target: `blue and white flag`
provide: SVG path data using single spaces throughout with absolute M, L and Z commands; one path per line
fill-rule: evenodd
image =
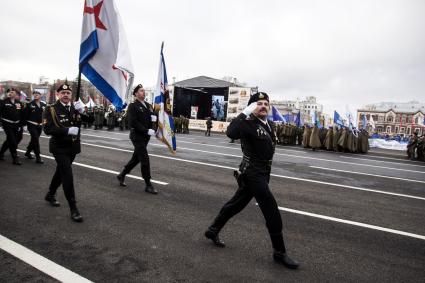
M 125 107 L 130 89 L 132 85 L 134 74 L 125 32 L 122 25 L 121 19 L 117 10 L 114 0 L 85 0 L 82 29 L 79 61 L 80 71 L 115 107 L 119 111 Z
M 170 99 L 168 89 L 168 83 L 165 62 L 163 54 L 163 49 L 164 43 L 162 43 L 161 47 L 159 69 L 154 101 L 155 105 L 155 110 L 158 111 L 158 129 L 156 135 L 156 137 L 164 143 L 169 149 L 175 155 L 176 147 L 176 139 L 174 131 L 174 124 L 171 109 Z
M 344 122 L 341 117 L 337 111 L 334 111 L 334 123 L 341 126 L 344 126 Z
M 272 110 L 268 117 L 269 120 L 276 121 L 280 122 L 287 123 L 287 121 L 278 110 L 276 107 L 272 106 Z

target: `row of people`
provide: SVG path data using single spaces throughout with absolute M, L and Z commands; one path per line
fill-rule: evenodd
M 312 148 L 312 150 L 321 149 L 339 152 L 362 153 L 367 153 L 369 149 L 369 141 L 368 143 L 369 136 L 368 132 L 365 130 L 350 129 L 346 127 L 330 127 L 329 129 L 323 128 L 319 129 L 316 125 L 312 127 L 308 125 L 304 129 L 302 144 L 304 148 Z
M 41 101 L 41 95 L 38 91 L 34 91 L 33 94 L 34 99 L 28 103 L 21 102 L 18 98 L 16 89 L 12 88 L 7 90 L 7 97 L 0 101 L 0 118 L 2 126 L 6 135 L 6 140 L 4 141 L 0 150 L 0 160 L 4 160 L 4 155 L 7 150 L 9 150 L 12 156 L 13 164 L 17 165 L 21 165 L 17 151 L 18 144 L 19 144 L 23 137 L 24 128 L 26 127 L 31 137 L 25 155 L 28 159 L 34 159 L 32 153 L 34 151 L 36 163 L 40 164 L 44 163 L 40 155 L 40 147 L 39 140 L 42 130 L 42 114 L 46 106 L 45 102 Z
M 415 132 L 409 139 L 407 146 L 407 158 L 414 160 L 425 161 L 425 134 L 419 137 L 417 132 Z

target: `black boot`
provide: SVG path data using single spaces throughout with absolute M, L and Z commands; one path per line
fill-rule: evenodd
M 79 212 L 75 204 L 74 204 L 70 206 L 71 213 L 71 217 L 72 221 L 80 223 L 81 222 L 83 222 L 83 218 Z
M 126 187 L 127 186 L 125 182 L 124 183 L 125 178 L 125 174 L 121 173 L 116 176 L 119 182 L 119 185 L 123 187 Z
M 213 242 L 215 246 L 223 248 L 225 247 L 225 243 L 222 241 L 220 239 L 218 233 L 219 235 L 219 230 L 212 227 L 209 227 L 207 231 L 205 233 L 205 237 L 209 239 Z
M 56 200 L 54 195 L 50 194 L 50 192 L 45 196 L 45 200 L 50 203 L 51 206 L 55 207 L 59 207 L 60 205 L 60 203 Z
M 146 183 L 145 192 L 152 194 L 158 194 L 158 191 L 153 187 L 151 183 L 148 183 L 147 185 Z
M 27 151 L 25 154 L 25 158 L 26 157 L 31 160 L 34 159 L 34 158 L 31 153 L 32 152 Z
M 44 161 L 42 160 L 40 155 L 36 155 L 36 163 L 40 164 L 44 164 Z
M 289 257 L 286 252 L 273 251 L 273 258 L 275 262 L 282 264 L 291 269 L 296 269 L 299 267 L 299 263 Z
M 22 165 L 22 164 L 19 160 L 18 156 L 14 156 L 13 159 L 13 164 L 16 165 Z

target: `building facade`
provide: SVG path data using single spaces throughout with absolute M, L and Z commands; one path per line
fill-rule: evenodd
M 277 108 L 282 115 L 290 114 L 291 115 L 297 115 L 301 111 L 301 120 L 305 123 L 312 123 L 312 112 L 316 112 L 319 117 L 322 117 L 323 109 L 323 105 L 318 103 L 316 97 L 312 96 L 308 96 L 303 100 L 298 99 L 296 100 L 281 100 L 283 101 L 272 100 L 271 103 L 273 106 Z
M 367 129 L 371 132 L 376 132 L 381 134 L 396 135 L 402 135 L 400 136 L 410 135 L 416 132 L 420 135 L 425 134 L 425 127 L 424 123 L 425 111 L 425 103 L 422 103 L 415 101 L 404 103 L 385 103 L 366 105 L 364 108 L 357 111 L 357 120 L 359 124 L 358 126 L 361 127 L 363 117 L 365 114 L 368 122 Z M 371 116 L 375 124 L 375 129 L 373 130 L 369 120 Z

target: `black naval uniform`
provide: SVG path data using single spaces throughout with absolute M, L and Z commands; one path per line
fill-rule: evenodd
M 0 102 L 0 114 L 3 128 L 5 132 L 7 139 L 3 144 L 0 150 L 0 158 L 3 159 L 4 154 L 8 147 L 13 159 L 13 164 L 21 165 L 17 153 L 17 147 L 22 137 L 23 110 L 24 106 L 20 101 L 16 99 L 12 102 L 10 98 L 7 98 Z
M 39 138 L 41 134 L 42 130 L 42 118 L 43 112 L 46 106 L 46 103 L 42 101 L 39 102 L 39 106 L 34 100 L 32 102 L 27 104 L 25 111 L 25 117 L 27 124 L 27 129 L 31 136 L 31 140 L 27 148 L 26 156 L 31 159 L 32 159 L 31 155 L 31 151 L 34 151 L 36 158 L 36 163 L 43 163 L 40 156 L 40 149 Z
M 81 152 L 80 135 L 79 131 L 77 136 L 68 135 L 69 127 L 76 127 L 80 128 L 81 124 L 81 118 L 79 113 L 70 102 L 66 108 L 59 100 L 54 104 L 45 108 L 43 121 L 45 134 L 51 136 L 49 143 L 49 150 L 53 155 L 57 164 L 55 173 L 52 178 L 48 193 L 45 199 L 50 202 L 53 206 L 60 206 L 55 198 L 56 192 L 60 185 L 62 184 L 65 196 L 68 202 L 71 212 L 71 219 L 77 222 L 81 222 L 82 218 L 77 209 L 75 195 L 73 179 L 72 164 L 77 154 Z
M 147 147 L 150 137 L 148 134 L 148 130 L 153 128 L 153 123 L 151 120 L 151 115 L 155 115 L 152 105 L 146 102 L 143 103 L 138 100 L 136 100 L 129 104 L 127 111 L 128 122 L 130 130 L 130 139 L 134 146 L 134 151 L 131 159 L 124 167 L 122 171 L 117 177 L 120 182 L 120 185 L 125 186 L 124 179 L 126 174 L 130 173 L 133 168 L 140 162 L 141 164 L 141 173 L 146 185 L 146 192 L 157 194 L 151 183 L 150 165 Z
M 240 139 L 243 156 L 242 162 L 239 167 L 239 171 L 235 171 L 239 187 L 234 195 L 222 208 L 212 224 L 205 233 L 205 236 L 213 241 L 217 246 L 224 247 L 224 243 L 219 239 L 218 235 L 219 231 L 223 228 L 229 219 L 243 210 L 254 197 L 264 216 L 274 251 L 273 255 L 274 260 L 285 265 L 290 268 L 297 268 L 298 264 L 289 258 L 286 254 L 286 250 L 282 233 L 282 222 L 280 213 L 275 199 L 269 188 L 269 182 L 273 157 L 277 140 L 274 123 L 270 121 L 264 123 L 253 115 L 247 116 L 242 113 L 232 120 L 227 129 L 227 136 L 232 139 Z

